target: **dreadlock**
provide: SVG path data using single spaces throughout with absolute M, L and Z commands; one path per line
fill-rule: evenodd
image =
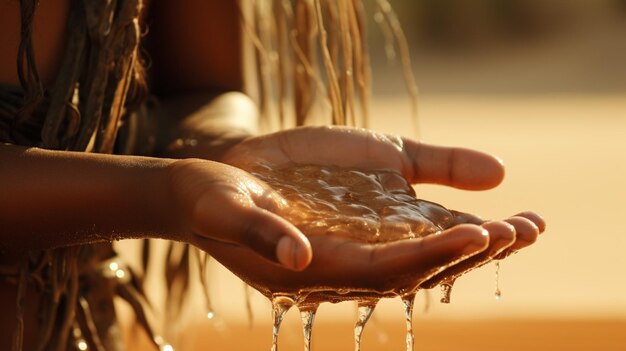
M 39 0 L 20 0 L 21 34 L 17 60 L 17 70 L 21 89 L 0 85 L 0 142 L 58 150 L 111 153 L 119 146 L 118 134 L 124 121 L 137 130 L 126 133 L 131 136 L 141 130 L 147 115 L 145 105 L 147 90 L 143 61 L 139 53 L 140 39 L 139 15 L 143 6 L 142 0 L 72 0 L 66 52 L 56 79 L 50 89 L 44 89 L 35 64 L 33 44 L 33 24 Z M 363 6 L 360 0 L 238 0 L 244 30 L 254 45 L 260 109 L 267 123 L 278 128 L 315 123 L 367 126 L 371 77 Z M 66 350 L 76 348 L 82 342 L 96 350 L 115 350 L 120 348 L 118 337 L 110 332 L 117 321 L 111 299 L 117 295 L 129 302 L 137 318 L 157 346 L 164 341 L 154 335 L 143 308 L 146 302 L 141 279 L 117 259 L 111 244 L 95 244 L 33 252 L 10 274 L 2 273 L 17 284 L 17 325 L 13 350 L 21 350 L 23 345 L 23 302 L 26 286 L 30 283 L 42 292 L 41 325 L 38 350 Z M 203 278 L 208 255 L 173 242 L 167 251 L 166 278 L 168 286 L 180 275 L 188 282 L 189 266 L 194 258 Z M 386 0 L 376 0 L 384 23 L 399 49 L 405 69 L 407 86 L 414 102 L 417 92 L 412 76 L 406 43 L 396 17 Z M 180 309 L 187 285 L 174 297 Z M 147 267 L 148 243 L 144 247 L 144 272 Z M 244 3 L 252 8 L 251 16 L 244 11 Z M 327 116 L 321 120 L 314 120 L 317 115 Z M 95 310 L 92 306 L 109 306 Z M 134 146 L 143 143 L 134 139 Z M 209 309 L 209 296 L 205 293 Z

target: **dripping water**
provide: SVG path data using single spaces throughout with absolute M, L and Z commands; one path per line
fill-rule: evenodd
M 441 290 L 441 297 L 440 302 L 448 304 L 450 301 L 451 292 L 454 281 L 445 281 L 440 284 Z
M 361 339 L 364 327 L 370 318 L 375 308 L 378 301 L 376 300 L 371 300 L 369 301 L 360 301 L 358 304 L 358 318 L 354 328 L 355 351 L 360 351 Z
M 316 313 L 318 306 L 317 304 L 311 304 L 313 305 L 299 306 L 300 311 L 300 315 L 302 323 L 304 340 L 304 351 L 311 351 L 311 341 L 312 329 Z
M 494 295 L 496 300 L 500 300 L 501 298 L 501 291 L 499 287 L 499 279 L 500 263 L 501 262 L 497 261 L 495 263 L 496 270 L 495 271 L 495 284 Z
M 273 334 L 271 351 L 278 351 L 278 335 L 281 323 L 283 320 L 287 312 L 294 303 L 294 300 L 284 296 L 272 297 L 272 315 L 273 325 L 272 332 Z
M 404 307 L 404 311 L 406 326 L 406 351 L 414 351 L 414 339 L 413 324 L 412 319 L 414 303 L 416 294 L 415 292 L 402 296 L 402 302 Z
M 252 308 L 252 298 L 251 294 L 252 294 L 251 288 L 248 284 L 244 282 L 244 286 L 243 286 L 245 298 L 245 303 L 246 311 L 248 319 L 248 325 L 251 329 L 253 325 L 254 316 Z

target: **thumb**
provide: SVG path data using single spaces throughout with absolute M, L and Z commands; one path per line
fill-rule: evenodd
M 292 224 L 278 215 L 267 210 L 257 207 L 251 207 L 245 211 L 245 214 L 242 219 L 243 223 L 238 238 L 239 243 L 249 248 L 270 261 L 276 262 L 289 269 L 296 271 L 304 270 L 310 263 L 312 259 L 312 254 L 311 245 L 307 237 L 297 228 Z
M 228 202 L 219 204 L 214 198 L 206 197 L 198 202 L 194 212 L 195 221 L 194 231 L 200 235 L 221 241 L 235 243 L 246 247 L 261 256 L 290 270 L 301 271 L 309 265 L 312 259 L 311 244 L 305 235 L 301 233 L 299 229 L 285 219 L 274 213 L 254 205 L 231 207 Z

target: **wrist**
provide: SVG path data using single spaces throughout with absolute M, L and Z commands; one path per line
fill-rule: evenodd
M 131 211 L 128 232 L 132 236 L 182 241 L 181 233 L 184 227 L 176 206 L 176 202 L 171 185 L 170 174 L 172 166 L 176 161 L 172 159 L 148 158 L 142 158 L 134 168 L 124 188 L 128 188 L 131 195 L 127 210 Z

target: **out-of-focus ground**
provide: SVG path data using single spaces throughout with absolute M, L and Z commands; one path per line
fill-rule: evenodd
M 623 226 L 626 196 L 626 1 L 504 1 L 515 8 L 497 22 L 490 11 L 493 1 L 448 1 L 438 9 L 435 0 L 395 4 L 413 49 L 414 67 L 421 92 L 419 100 L 419 138 L 425 142 L 468 147 L 492 152 L 505 160 L 508 175 L 499 188 L 484 192 L 468 192 L 427 185 L 417 185 L 417 196 L 489 218 L 503 218 L 529 208 L 543 214 L 548 224 L 547 231 L 534 246 L 506 259 L 501 266 L 499 284 L 503 295 L 500 301 L 494 300 L 494 267 L 490 264 L 463 277 L 454 285 L 451 305 L 439 304 L 439 291 L 431 291 L 429 312 L 424 312 L 425 296 L 419 294 L 415 312 L 416 350 L 626 350 L 626 230 Z M 252 298 L 254 321 L 249 329 L 242 283 L 216 264 L 210 282 L 218 322 L 204 319 L 200 296 L 190 302 L 192 322 L 181 327 L 180 350 L 250 350 L 269 349 L 271 338 L 269 302 L 255 292 Z M 386 63 L 381 43 L 373 43 L 374 91 L 372 129 L 414 137 L 409 107 L 398 63 Z M 321 306 L 313 334 L 313 350 L 348 350 L 352 348 L 352 324 L 356 317 L 353 303 Z M 381 302 L 364 334 L 363 350 L 404 349 L 404 325 L 401 304 L 397 299 Z M 281 350 L 302 350 L 299 317 L 295 311 L 289 311 L 281 333 Z M 424 23 L 430 14 L 435 24 Z M 374 41 L 381 38 L 372 28 Z
M 626 325 L 623 320 L 590 320 L 538 319 L 484 320 L 472 321 L 444 319 L 420 319 L 415 322 L 415 350 L 434 351 L 469 350 L 503 350 L 512 351 L 545 350 L 581 351 L 594 350 L 624 350 L 624 339 L 621 335 Z M 239 325 L 225 331 L 215 332 L 208 324 L 201 324 L 189 329 L 181 349 L 188 350 L 239 350 L 243 351 L 268 350 L 271 340 L 270 325 L 257 325 L 252 329 Z M 405 350 L 404 321 L 399 320 L 387 320 L 369 324 L 364 332 L 362 339 L 362 350 Z M 340 323 L 325 320 L 318 321 L 313 333 L 312 349 L 323 351 L 339 351 L 354 350 L 351 326 L 348 322 Z M 283 326 L 278 350 L 302 351 L 302 333 L 295 323 Z M 295 314 L 289 317 L 296 320 Z

